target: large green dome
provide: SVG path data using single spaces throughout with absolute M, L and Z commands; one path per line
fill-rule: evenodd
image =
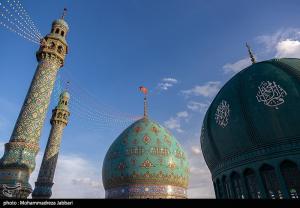
M 281 59 L 274 59 L 253 64 L 237 74 L 223 86 L 211 104 L 205 116 L 202 128 L 201 139 L 201 145 L 205 160 L 212 173 L 213 178 L 220 176 L 225 172 L 242 166 L 248 164 L 257 164 L 257 167 L 266 161 L 286 155 L 288 155 L 292 161 L 292 155 L 299 155 L 300 145 L 300 130 L 299 126 L 300 120 L 300 59 L 283 58 Z
M 121 133 L 119 137 L 113 142 L 108 151 L 104 160 L 102 172 L 102 176 L 104 187 L 106 191 L 106 198 L 186 198 L 186 190 L 188 185 L 189 171 L 188 161 L 186 155 L 178 142 L 168 131 L 158 124 L 146 118 L 142 118 L 134 123 Z

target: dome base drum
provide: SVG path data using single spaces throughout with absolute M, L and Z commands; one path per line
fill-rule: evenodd
M 182 199 L 186 198 L 186 190 L 185 188 L 167 185 L 131 185 L 133 186 L 128 186 L 115 188 L 106 190 L 106 194 L 105 198 L 118 198 L 120 199 L 124 198 L 145 199 L 153 199 L 174 198 L 178 198 L 176 199 L 182 198 Z

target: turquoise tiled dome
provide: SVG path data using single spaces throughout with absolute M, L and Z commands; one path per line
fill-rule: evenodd
M 189 171 L 189 165 L 186 155 L 178 142 L 168 131 L 158 124 L 146 118 L 142 118 L 134 123 L 121 133 L 119 137 L 113 142 L 106 155 L 102 170 L 103 182 L 107 198 L 186 198 L 186 190 L 188 185 Z

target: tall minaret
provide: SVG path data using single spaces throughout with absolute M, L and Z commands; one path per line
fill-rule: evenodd
M 65 11 L 61 19 L 55 20 L 52 24 L 51 32 L 41 40 L 41 45 L 36 54 L 38 65 L 33 78 L 17 120 L 9 142 L 5 144 L 5 151 L 3 156 L 0 161 L 0 198 L 27 198 L 32 190 L 29 180 L 30 175 L 35 168 L 35 159 L 39 149 L 39 143 L 41 131 L 43 126 L 53 88 L 58 70 L 64 65 L 65 57 L 68 51 L 68 46 L 65 38 L 69 28 L 68 24 L 64 21 Z
M 70 97 L 69 93 L 65 91 L 60 95 L 60 99 L 58 104 L 55 109 L 53 109 L 52 113 L 52 117 L 50 122 L 52 126 L 46 148 L 44 154 L 37 181 L 35 184 L 35 188 L 32 194 L 32 198 L 50 198 L 52 194 L 51 187 L 52 189 L 54 175 L 58 157 L 61 141 L 63 130 L 67 124 L 70 113 L 69 112 L 68 105 Z

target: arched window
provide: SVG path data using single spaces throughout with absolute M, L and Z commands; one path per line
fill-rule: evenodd
M 282 192 L 281 192 L 280 188 L 279 181 L 276 175 L 275 170 L 272 166 L 264 164 L 260 169 L 260 172 L 267 192 L 266 194 L 272 199 L 279 199 L 283 198 Z
M 64 37 L 64 31 L 61 31 L 61 36 Z
M 233 172 L 231 176 L 231 182 L 232 180 L 233 187 L 235 198 L 242 199 L 246 198 L 245 197 L 245 190 L 244 192 L 243 187 L 240 175 L 238 173 L 234 172 Z
M 54 49 L 55 48 L 55 44 L 56 43 L 52 42 L 50 44 L 50 49 Z
M 261 198 L 261 192 L 260 192 L 258 183 L 257 178 L 253 170 L 249 169 L 246 169 L 244 173 L 244 175 L 248 192 L 249 192 L 249 198 L 254 199 Z
M 63 51 L 63 47 L 61 45 L 57 47 L 59 48 L 57 50 L 59 54 L 60 52 L 60 55 Z
M 55 31 L 56 34 L 59 34 L 60 31 L 58 27 Z
M 218 198 L 224 198 L 223 188 L 222 187 L 219 179 L 217 179 L 216 181 L 216 185 L 218 192 L 218 196 L 219 194 Z
M 62 113 L 60 111 L 58 114 L 58 118 L 62 118 Z
M 283 162 L 282 162 L 280 166 L 281 172 L 285 181 L 289 194 L 291 198 L 299 198 L 300 190 L 300 172 L 296 164 L 293 162 L 287 160 Z

